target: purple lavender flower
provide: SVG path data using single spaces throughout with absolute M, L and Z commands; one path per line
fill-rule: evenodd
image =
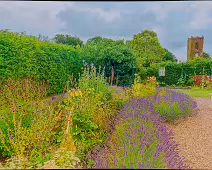
M 53 96 L 52 99 L 53 102 L 56 98 L 56 96 Z
M 126 127 L 125 136 L 124 142 L 119 146 L 115 146 L 117 145 L 110 140 L 107 145 L 112 146 L 117 149 L 117 151 L 111 150 L 110 147 L 105 147 L 100 151 L 96 150 L 93 154 L 92 158 L 96 163 L 95 168 L 110 168 L 110 162 L 106 159 L 105 161 L 105 156 L 113 155 L 115 165 L 119 168 L 126 168 L 125 165 L 129 165 L 133 168 L 136 167 L 143 168 L 147 167 L 151 168 L 155 168 L 155 165 L 159 160 L 164 163 L 166 162 L 168 163 L 167 168 L 184 168 L 188 167 L 184 162 L 183 158 L 181 158 L 176 150 L 178 146 L 172 137 L 173 133 L 161 123 L 164 121 L 170 120 L 178 118 L 178 114 L 182 114 L 179 116 L 183 116 L 191 113 L 192 110 L 196 108 L 196 103 L 187 95 L 181 94 L 170 90 L 166 90 L 167 96 L 161 96 L 159 92 L 163 89 L 157 89 L 157 96 L 129 101 L 121 111 L 117 118 L 118 119 L 124 122 L 128 122 L 129 120 L 133 120 L 132 124 L 128 125 L 130 127 Z M 130 160 L 132 153 L 136 154 L 137 152 L 139 160 L 135 160 L 136 164 L 128 161 L 128 164 L 123 163 L 124 160 Z M 163 113 L 163 117 L 157 112 L 155 105 Z M 118 167 L 118 161 L 122 161 L 121 167 Z M 149 124 L 154 125 L 153 129 L 147 126 Z M 168 105 L 166 109 L 161 103 L 164 103 Z M 147 159 L 149 156 L 154 159 Z M 104 157 L 98 156 L 100 155 L 104 155 Z M 136 124 L 139 119 L 139 124 Z M 118 124 L 118 120 L 115 124 Z M 125 159 L 123 160 L 118 160 L 120 159 Z M 165 157 L 162 155 L 165 154 Z M 180 108 L 180 110 L 176 109 Z M 120 148 L 124 148 L 123 150 Z
M 125 165 L 124 166 L 124 162 L 122 162 L 122 169 L 127 169 Z

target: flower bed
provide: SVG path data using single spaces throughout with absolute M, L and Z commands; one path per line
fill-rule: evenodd
M 180 169 L 189 168 L 184 162 L 184 159 L 178 155 L 177 149 L 177 145 L 172 138 L 172 132 L 164 126 L 162 122 L 176 119 L 187 115 L 191 115 L 191 113 L 196 107 L 196 103 L 186 95 L 168 90 L 158 89 L 157 92 L 157 96 L 153 97 L 143 98 L 126 103 L 126 106 L 118 116 L 120 120 L 116 122 L 116 127 L 110 140 L 103 148 L 97 147 L 93 152 L 89 154 L 90 165 L 96 168 L 136 168 L 176 168 Z M 175 106 L 168 108 L 163 108 L 167 111 L 160 110 L 163 105 L 170 105 L 170 103 Z M 179 106 L 180 110 L 177 110 Z M 153 105 L 156 104 L 156 107 Z

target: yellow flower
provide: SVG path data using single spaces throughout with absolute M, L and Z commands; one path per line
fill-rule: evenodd
M 80 89 L 78 93 L 79 93 L 79 96 L 82 96 L 82 93 Z

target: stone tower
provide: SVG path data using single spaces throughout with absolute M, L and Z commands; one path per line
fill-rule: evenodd
M 187 55 L 187 59 L 188 61 L 194 58 L 199 57 L 203 58 L 204 46 L 204 36 L 200 37 L 194 37 L 188 38 Z

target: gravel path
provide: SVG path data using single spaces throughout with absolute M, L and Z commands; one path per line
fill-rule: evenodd
M 187 118 L 185 121 L 181 122 L 176 125 L 172 125 L 168 124 L 167 126 L 173 130 L 174 132 L 174 136 L 173 136 L 175 140 L 179 145 L 179 154 L 183 156 L 188 164 L 193 169 L 212 169 L 212 112 L 211 99 L 203 98 L 194 98 L 197 102 L 198 108 L 198 114 L 195 118 L 195 116 Z

